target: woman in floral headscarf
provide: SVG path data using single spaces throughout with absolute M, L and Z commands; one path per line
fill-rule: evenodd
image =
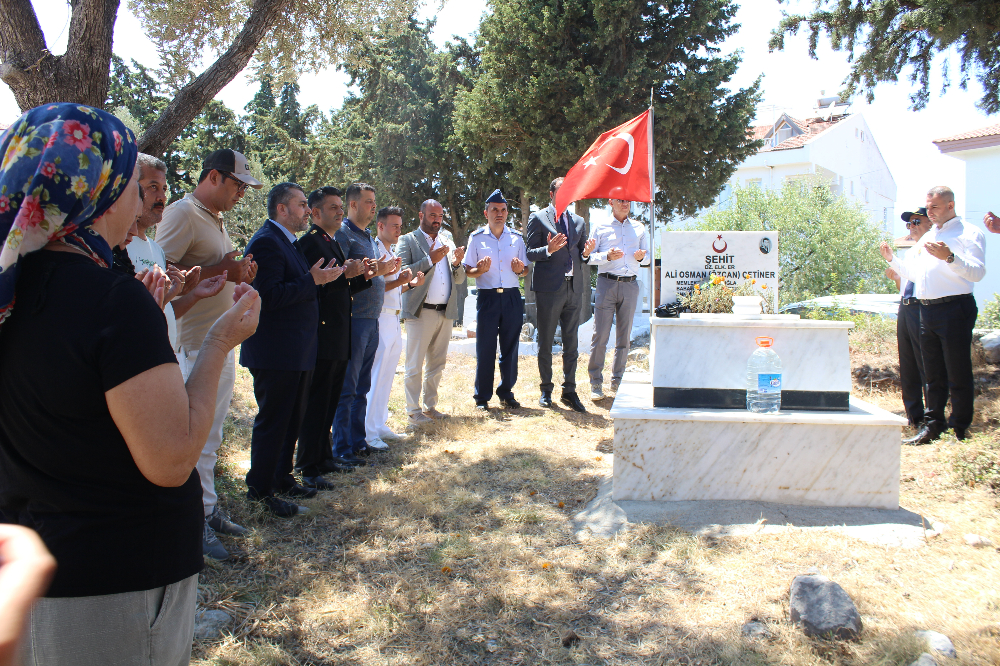
M 240 301 L 211 328 L 186 387 L 167 338 L 166 322 L 157 303 L 140 281 L 111 270 L 113 246 L 123 241 L 139 210 L 139 193 L 134 172 L 137 150 L 133 134 L 111 115 L 94 108 L 70 104 L 52 104 L 30 110 L 0 137 L 0 319 L 0 521 L 34 528 L 57 560 L 52 586 L 31 612 L 25 649 L 27 665 L 158 664 L 173 666 L 189 663 L 203 526 L 200 483 L 194 467 L 213 418 L 217 384 L 226 353 L 255 330 L 260 306 L 255 291 L 244 286 L 237 292 Z

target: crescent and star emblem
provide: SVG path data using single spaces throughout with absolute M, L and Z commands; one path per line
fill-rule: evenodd
M 625 141 L 628 145 L 629 150 L 627 162 L 623 168 L 619 168 L 606 163 L 606 166 L 623 175 L 628 173 L 632 165 L 635 151 L 634 140 L 632 135 L 626 132 L 622 132 L 610 138 L 598 147 L 598 154 L 602 148 L 613 140 L 618 139 Z M 584 169 L 597 164 L 597 155 L 593 154 L 584 164 Z
M 722 235 L 718 235 L 717 240 L 712 243 L 712 248 L 715 252 L 720 254 L 725 252 L 727 248 L 727 243 L 722 239 Z M 719 240 L 723 241 L 723 246 L 721 249 L 716 247 L 716 245 Z

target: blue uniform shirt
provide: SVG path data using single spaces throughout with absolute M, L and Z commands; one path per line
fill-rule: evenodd
M 503 232 L 498 239 L 486 225 L 469 236 L 467 249 L 463 262 L 467 268 L 475 268 L 478 261 L 486 257 L 491 257 L 491 266 L 489 271 L 475 278 L 477 287 L 481 289 L 510 288 L 518 288 L 520 284 L 518 276 L 511 268 L 511 263 L 514 258 L 518 258 L 527 265 L 526 250 L 521 234 L 505 226 Z

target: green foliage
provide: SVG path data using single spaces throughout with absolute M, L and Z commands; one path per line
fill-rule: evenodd
M 992 299 L 985 303 L 978 315 L 976 323 L 976 328 L 1000 329 L 1000 294 L 995 294 Z
M 483 203 L 491 191 L 501 187 L 510 197 L 513 188 L 505 177 L 510 166 L 486 155 L 475 146 L 463 147 L 455 140 L 453 122 L 455 99 L 460 92 L 469 90 L 479 65 L 479 55 L 463 38 L 439 51 L 430 40 L 433 21 L 421 25 L 412 17 L 399 33 L 384 31 L 362 46 L 355 63 L 344 67 L 359 93 L 348 98 L 336 119 L 344 134 L 330 139 L 340 141 L 348 171 L 355 178 L 372 183 L 378 191 L 378 202 L 402 206 L 407 213 L 406 223 L 414 223 L 421 203 L 431 197 L 441 202 L 456 243 L 463 246 L 468 233 L 484 224 Z
M 476 147 L 512 165 L 510 179 L 531 194 L 547 199 L 547 187 L 553 176 L 565 174 L 599 134 L 643 112 L 649 105 L 651 88 L 655 93 L 655 137 L 658 192 L 655 202 L 660 216 L 691 214 L 710 203 L 736 166 L 760 147 L 747 136 L 760 95 L 759 82 L 733 93 L 726 87 L 740 63 L 740 55 L 720 56 L 718 46 L 739 27 L 732 21 L 738 6 L 729 0 L 491 0 L 491 12 L 482 20 L 477 45 L 483 59 L 472 90 L 459 93 L 455 121 L 457 137 L 463 146 Z
M 779 297 L 782 305 L 815 297 L 849 293 L 892 293 L 895 285 L 884 275 L 885 264 L 877 248 L 884 235 L 858 204 L 841 195 L 835 195 L 824 182 L 798 182 L 785 184 L 779 192 L 753 187 L 735 186 L 729 207 L 725 210 L 713 209 L 688 226 L 692 229 L 726 231 L 779 231 Z
M 848 51 L 852 66 L 846 93 L 865 92 L 869 102 L 874 99 L 874 86 L 881 82 L 896 82 L 905 69 L 910 68 L 909 80 L 920 87 L 911 97 L 912 109 L 921 109 L 928 103 L 931 65 L 938 54 L 956 51 L 960 59 L 960 87 L 964 89 L 973 75 L 983 85 L 984 93 L 978 105 L 988 114 L 1000 113 L 1000 3 L 992 1 L 957 2 L 953 0 L 816 0 L 814 10 L 807 15 L 786 14 L 773 32 L 768 47 L 783 50 L 785 34 L 796 34 L 803 26 L 809 29 L 809 55 L 815 59 L 820 33 L 828 35 L 834 49 Z M 950 86 L 949 63 L 946 58 L 942 70 L 944 91 Z
M 969 486 L 982 485 L 994 492 L 1000 493 L 1000 443 L 986 434 L 979 434 L 970 439 L 968 443 L 961 446 L 952 457 L 952 466 L 961 484 Z

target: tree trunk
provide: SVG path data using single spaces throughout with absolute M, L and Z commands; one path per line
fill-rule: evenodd
M 526 233 L 527 226 L 530 215 L 530 199 L 525 188 L 519 188 L 520 196 L 521 227 L 520 230 L 522 233 Z
M 190 121 L 194 119 L 204 106 L 245 68 L 259 44 L 280 18 L 291 0 L 254 0 L 249 16 L 241 31 L 227 51 L 220 56 L 208 69 L 179 91 L 139 140 L 139 150 L 157 156 L 162 155 L 170 144 Z
M 11 89 L 22 112 L 43 104 L 57 102 L 70 102 L 102 107 L 106 103 L 110 82 L 109 76 L 113 31 L 120 0 L 73 0 L 67 50 L 64 55 L 55 56 L 49 51 L 30 0 L 3 0 L 0 4 L 0 77 Z

